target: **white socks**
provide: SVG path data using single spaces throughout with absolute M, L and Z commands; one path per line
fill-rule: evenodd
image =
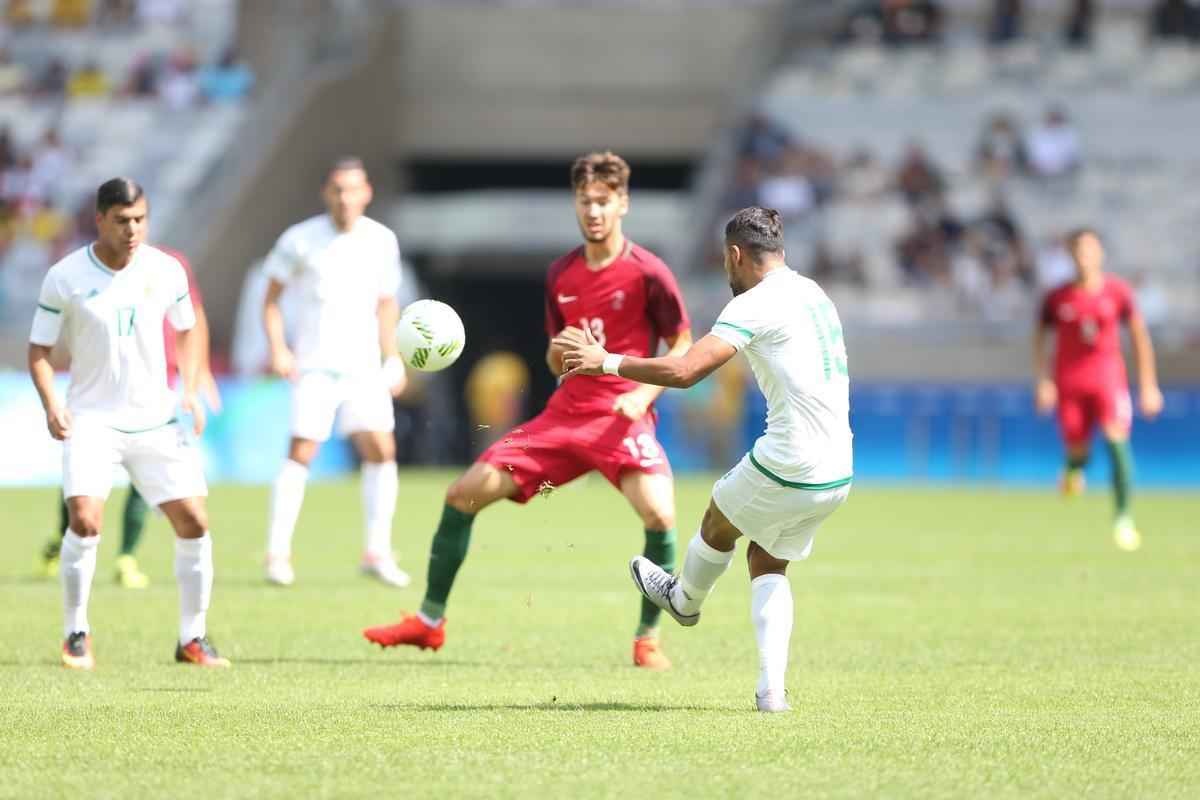
M 180 644 L 186 644 L 192 640 L 206 635 L 206 614 L 211 600 L 213 577 L 212 539 L 207 531 L 198 539 L 175 538 L 175 574 L 179 588 L 180 606 Z
M 362 466 L 362 500 L 365 526 L 364 552 L 376 557 L 392 559 L 391 537 L 393 517 L 398 493 L 398 470 L 395 460 L 380 463 L 364 462 Z
M 689 543 L 682 570 L 678 576 L 678 583 L 672 591 L 670 600 L 678 612 L 689 615 L 697 613 L 717 580 L 728 568 L 734 556 L 734 550 L 723 552 L 713 548 L 703 541 L 702 536 L 698 532 Z
M 272 487 L 268 533 L 267 555 L 286 557 L 290 556 L 292 537 L 303 501 L 306 483 L 309 471 L 307 466 L 286 458 Z
M 752 598 L 751 615 L 760 657 L 760 675 L 756 693 L 761 697 L 772 691 L 780 698 L 784 697 L 785 679 L 794 614 L 793 600 L 789 581 L 785 575 L 772 573 L 759 576 L 751 582 Z
M 60 576 L 63 589 L 64 609 L 64 637 L 76 632 L 90 632 L 87 616 L 87 607 L 97 562 L 97 553 L 100 536 L 81 537 L 68 529 L 63 536 L 60 555 Z

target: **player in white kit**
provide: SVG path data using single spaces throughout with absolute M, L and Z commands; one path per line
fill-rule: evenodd
M 361 571 L 395 587 L 408 586 L 409 576 L 397 567 L 391 549 L 391 530 L 398 489 L 392 398 L 402 392 L 407 378 L 394 341 L 399 312 L 396 296 L 400 279 L 400 251 L 394 232 L 363 214 L 373 195 L 362 161 L 349 157 L 332 165 L 321 193 L 328 211 L 286 229 L 270 253 L 263 268 L 270 281 L 264 307 L 264 321 L 270 346 L 272 371 L 293 382 L 290 449 L 272 488 L 266 562 L 267 581 L 290 586 L 296 577 L 291 563 L 291 542 L 303 500 L 310 464 L 338 418 L 340 432 L 349 435 L 362 460 L 362 499 L 365 522 L 365 540 Z M 301 294 L 292 347 L 287 344 L 279 299 L 285 288 Z
M 841 326 L 834 305 L 816 283 L 789 269 L 784 261 L 783 232 L 777 211 L 751 207 L 738 212 L 725 228 L 724 262 L 734 296 L 710 332 L 681 357 L 638 358 L 606 353 L 587 331 L 564 332 L 554 343 L 569 348 L 562 361 L 573 374 L 612 374 L 655 385 L 689 388 L 743 350 L 767 402 L 767 430 L 743 459 L 716 483 L 698 534 L 691 540 L 681 572 L 675 577 L 640 556 L 630 562 L 631 575 L 642 594 L 687 627 L 699 622 L 701 604 L 732 561 L 736 540 L 743 536 L 751 540 L 747 550 L 752 592 L 752 615 L 761 662 L 755 701 L 760 711 L 788 711 L 784 682 L 794 610 L 786 570 L 790 561 L 807 559 L 819 524 L 846 500 L 852 479 L 852 438 L 848 418 L 848 371 Z
M 78 669 L 95 668 L 87 611 L 106 499 L 111 491 L 114 465 L 123 465 L 146 502 L 164 512 L 176 534 L 175 570 L 180 596 L 180 621 L 175 660 L 205 666 L 229 667 L 207 638 L 206 615 L 212 593 L 213 563 L 205 500 L 207 489 L 199 456 L 180 423 L 176 407 L 190 415 L 195 436 L 205 427 L 204 405 L 196 396 L 204 346 L 194 332 L 195 316 L 183 267 L 171 256 L 144 243 L 149 210 L 142 188 L 131 179 L 115 178 L 99 186 L 96 203 L 97 241 L 68 255 L 51 267 L 43 282 L 30 336 L 29 370 L 44 407 L 51 436 L 63 442 L 63 479 L 70 523 L 61 545 L 60 575 L 64 593 L 63 665 Z M 179 332 L 178 349 L 183 390 L 181 404 L 168 387 L 163 333 L 164 317 Z M 64 408 L 54 389 L 50 352 L 60 337 L 71 357 L 70 381 Z

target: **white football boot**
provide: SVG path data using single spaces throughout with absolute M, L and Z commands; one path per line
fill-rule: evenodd
M 390 554 L 386 556 L 380 556 L 368 553 L 364 555 L 359 569 L 365 576 L 372 577 L 385 584 L 398 588 L 404 588 L 410 585 L 412 579 L 406 572 L 399 568 L 394 559 Z
M 699 611 L 693 614 L 683 614 L 677 610 L 671 600 L 671 594 L 678 582 L 676 578 L 648 559 L 642 556 L 635 556 L 630 562 L 630 572 L 635 584 L 644 597 L 673 617 L 682 626 L 695 626 L 701 617 Z
M 295 575 L 289 556 L 275 555 L 268 555 L 266 561 L 266 580 L 270 583 L 280 586 L 291 586 L 295 580 Z
M 770 690 L 763 694 L 756 693 L 755 698 L 758 711 L 765 713 L 780 713 L 793 711 L 791 707 L 787 702 L 785 697 L 782 691 L 778 692 Z

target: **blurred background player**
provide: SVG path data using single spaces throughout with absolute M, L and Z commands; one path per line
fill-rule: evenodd
M 789 269 L 784 260 L 782 223 L 776 210 L 752 206 L 736 213 L 725 228 L 724 265 L 735 298 L 726 305 L 711 331 L 681 357 L 645 358 L 611 354 L 587 331 L 565 331 L 555 343 L 572 348 L 562 358 L 572 375 L 618 375 L 649 384 L 685 388 L 697 383 L 744 350 L 767 404 L 767 429 L 744 457 L 716 483 L 699 532 L 691 541 L 679 576 L 637 556 L 629 566 L 641 594 L 669 613 L 684 626 L 696 625 L 704 599 L 732 561 L 737 538 L 750 538 L 747 554 L 752 589 L 752 615 L 760 656 L 760 676 L 756 692 L 756 706 L 763 712 L 788 711 L 784 683 L 794 611 L 786 570 L 790 561 L 807 559 L 817 527 L 847 499 L 852 478 L 852 438 L 849 422 L 849 378 L 841 324 L 833 303 L 816 283 Z
M 120 549 L 116 563 L 115 581 L 124 588 L 141 589 L 149 585 L 149 577 L 141 571 L 136 559 L 135 552 L 145 528 L 149 507 L 135 487 L 130 485 L 123 509 Z M 201 293 L 189 263 L 182 253 L 166 248 L 158 248 L 177 260 L 185 271 L 196 319 L 194 334 L 203 350 L 203 361 L 199 378 L 201 390 L 208 407 L 215 411 L 220 411 L 220 394 L 209 361 L 209 332 Z M 69 515 L 65 497 L 60 494 L 58 526 L 55 534 L 47 543 L 38 559 L 37 574 L 47 577 L 55 577 L 58 573 L 62 537 L 69 526 Z M 177 332 L 168 320 L 164 320 L 163 335 L 169 386 L 175 389 L 179 374 L 176 340 Z
M 96 201 L 97 241 L 73 252 L 52 266 L 44 279 L 30 335 L 29 370 L 46 413 L 48 430 L 63 443 L 63 484 L 69 512 L 69 527 L 62 540 L 60 572 L 64 594 L 63 665 L 88 670 L 95 666 L 87 614 L 105 502 L 111 490 L 113 464 L 123 465 L 146 502 L 161 509 L 176 532 L 175 572 L 180 592 L 180 619 L 176 661 L 206 666 L 229 666 L 207 639 L 206 621 L 213 581 L 212 545 L 204 499 L 208 492 L 199 456 L 176 417 L 177 397 L 168 389 L 163 331 L 164 318 L 180 333 L 180 360 L 183 388 L 180 410 L 192 416 L 193 432 L 199 437 L 205 426 L 205 410 L 197 395 L 199 374 L 204 358 L 185 273 L 178 260 L 144 243 L 149 210 L 142 188 L 131 179 L 115 178 L 99 186 Z M 72 359 L 66 408 L 55 395 L 50 354 L 60 335 Z
M 293 382 L 290 450 L 272 487 L 266 561 L 266 580 L 285 587 L 295 580 L 290 546 L 304 496 L 309 466 L 339 416 L 339 431 L 349 435 L 362 461 L 362 502 L 365 521 L 364 551 L 360 570 L 392 586 L 407 586 L 411 578 L 395 564 L 390 541 L 398 488 L 392 398 L 403 391 L 407 378 L 394 339 L 399 312 L 396 296 L 400 279 L 400 253 L 396 236 L 389 228 L 363 215 L 374 193 L 363 164 L 357 157 L 338 160 L 329 171 L 321 194 L 328 211 L 288 228 L 276 243 L 263 266 L 269 281 L 263 312 L 273 372 Z M 293 352 L 288 346 L 279 298 L 287 286 L 302 294 Z
M 562 382 L 542 413 L 488 448 L 469 469 L 450 486 L 430 554 L 426 594 L 419 613 L 405 617 L 399 624 L 366 629 L 365 638 L 384 646 L 407 645 L 440 649 L 445 639 L 445 607 L 456 574 L 466 556 L 475 515 L 504 497 L 520 504 L 596 469 L 624 495 L 643 522 L 646 557 L 672 570 L 675 556 L 674 490 L 669 463 L 656 438 L 653 403 L 663 391 L 612 375 Z M 690 325 L 682 296 L 670 269 L 652 253 L 624 238 L 622 220 L 629 208 L 629 166 L 619 156 L 606 152 L 580 156 L 571 167 L 576 216 L 585 244 L 555 261 L 549 268 L 545 291 L 547 336 L 552 338 L 567 328 L 588 329 L 598 340 L 628 352 L 653 356 L 664 339 L 673 355 L 683 354 L 691 343 Z M 634 665 L 658 670 L 671 667 L 658 642 L 659 609 L 644 602 L 634 640 Z M 552 345 L 547 349 L 547 363 L 554 375 L 562 375 L 561 350 Z
M 1115 512 L 1113 532 L 1116 545 L 1125 550 L 1136 550 L 1142 541 L 1131 512 L 1133 461 L 1129 446 L 1132 406 L 1119 332 L 1122 321 L 1128 325 L 1138 378 L 1140 410 L 1149 419 L 1160 413 L 1164 401 L 1159 388 L 1151 336 L 1137 308 L 1132 290 L 1122 279 L 1104 272 L 1104 248 L 1097 234 L 1088 228 L 1070 233 L 1067 244 L 1076 269 L 1076 279 L 1049 292 L 1044 299 L 1033 339 L 1037 409 L 1046 414 L 1057 407 L 1058 426 L 1066 448 L 1066 464 L 1061 481 L 1062 492 L 1070 497 L 1084 491 L 1083 470 L 1089 459 L 1092 433 L 1098 425 L 1107 444 L 1111 464 Z M 1055 331 L 1055 350 L 1052 376 L 1046 353 L 1046 330 Z

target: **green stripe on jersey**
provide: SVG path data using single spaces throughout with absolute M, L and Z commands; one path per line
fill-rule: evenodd
M 760 464 L 755 457 L 753 451 L 749 451 L 748 455 L 751 462 L 758 471 L 782 487 L 812 491 L 829 490 L 847 485 L 852 482 L 853 476 L 849 476 L 838 480 L 821 483 L 803 483 L 788 481 L 775 474 Z
M 109 426 L 111 429 L 124 434 L 135 434 L 147 432 L 159 429 L 178 422 L 178 417 L 173 417 L 162 424 L 140 429 L 136 429 L 130 430 Z
M 714 324 L 714 327 L 721 326 L 727 327 L 751 339 L 752 339 L 754 335 L 752 331 L 746 329 L 730 323 L 722 321 L 719 321 Z
M 115 272 L 103 264 L 94 253 L 94 244 L 88 246 L 86 249 L 88 255 L 91 263 L 98 269 L 111 276 L 116 274 Z
M 177 297 L 175 301 L 177 303 L 183 299 L 189 296 L 190 292 L 191 291 L 187 291 Z
M 48 306 L 39 302 L 37 305 L 41 309 L 48 312 L 56 314 L 62 314 L 61 309 L 56 309 Z

